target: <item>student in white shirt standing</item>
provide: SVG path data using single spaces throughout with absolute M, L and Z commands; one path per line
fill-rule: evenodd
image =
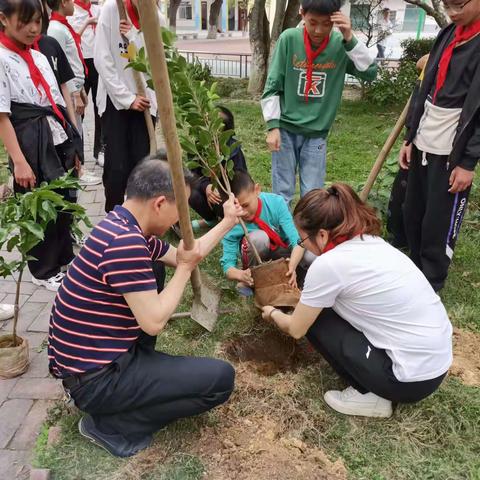
M 74 0 L 74 13 L 70 21 L 71 25 L 81 38 L 81 46 L 84 60 L 88 70 L 88 74 L 86 74 L 84 86 L 87 97 L 91 89 L 94 109 L 94 117 L 95 125 L 93 155 L 99 166 L 103 167 L 104 161 L 104 155 L 101 128 L 101 123 L 97 108 L 96 101 L 98 82 L 98 73 L 95 67 L 93 58 L 96 27 L 97 20 L 100 13 L 100 7 L 89 0 Z
M 137 7 L 137 0 L 125 0 L 125 6 L 129 21 L 120 22 L 116 0 L 106 0 L 102 7 L 96 30 L 94 60 L 99 76 L 97 99 L 98 112 L 102 119 L 102 126 L 105 142 L 105 162 L 103 174 L 106 201 L 105 206 L 106 213 L 123 202 L 127 180 L 130 173 L 140 160 L 149 154 L 149 139 L 143 111 L 149 109 L 151 116 L 156 116 L 157 106 L 154 92 L 146 86 L 146 81 L 143 76 L 147 97 L 141 96 L 137 92 L 132 70 L 126 67 L 129 61 L 126 57 L 127 46 L 120 34 L 126 35 L 130 43 L 134 43 L 138 50 L 144 46 Z M 159 12 L 160 24 L 165 26 L 165 21 Z
M 330 407 L 343 414 L 376 417 L 389 417 L 392 413 L 392 403 L 405 403 L 416 402 L 430 395 L 439 387 L 452 362 L 452 328 L 443 304 L 421 272 L 409 258 L 379 237 L 381 225 L 372 208 L 362 202 L 348 185 L 337 183 L 326 189 L 313 190 L 300 200 L 294 212 L 294 219 L 301 238 L 300 244 L 318 256 L 308 270 L 300 302 L 290 316 L 270 306 L 263 307 L 263 319 L 271 320 L 282 330 L 295 338 L 306 336 L 332 367 L 350 385 L 345 391 L 327 391 L 323 397 Z
M 47 0 L 47 4 L 51 8 L 52 12 L 47 32 L 49 36 L 53 37 L 58 41 L 65 53 L 74 73 L 75 77 L 69 84 L 69 88 L 72 94 L 72 98 L 77 118 L 77 128 L 82 135 L 82 120 L 87 102 L 87 98 L 84 90 L 85 76 L 88 71 L 81 48 L 81 42 L 80 37 L 70 24 L 67 18 L 72 16 L 74 12 L 74 5 L 73 0 Z M 101 180 L 90 173 L 86 172 L 81 175 L 80 180 L 82 184 L 89 185 L 97 185 Z M 95 19 L 89 18 L 86 23 L 85 27 L 95 22 Z

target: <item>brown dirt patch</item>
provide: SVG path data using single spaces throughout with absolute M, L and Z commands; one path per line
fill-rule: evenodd
M 455 328 L 453 334 L 453 348 L 454 354 L 453 363 L 449 373 L 460 378 L 464 384 L 471 386 L 480 386 L 480 335 L 475 333 L 460 329 Z
M 301 343 L 273 328 L 261 332 L 244 335 L 236 337 L 223 344 L 221 349 L 228 359 L 234 362 L 247 363 L 254 370 L 258 373 L 265 376 L 270 376 L 280 372 L 296 372 L 300 366 L 308 365 L 319 361 L 319 357 L 314 350 L 310 348 L 308 344 L 304 342 Z

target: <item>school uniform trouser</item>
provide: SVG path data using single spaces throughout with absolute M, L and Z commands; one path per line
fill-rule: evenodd
M 105 143 L 105 160 L 103 172 L 103 181 L 106 199 L 105 210 L 108 214 L 115 206 L 123 203 L 127 181 L 132 170 L 139 162 L 149 154 L 149 138 L 145 120 L 144 113 L 132 110 L 117 110 L 107 96 L 106 109 L 102 116 L 102 126 Z
M 470 188 L 455 194 L 449 193 L 449 179 L 453 168 L 448 163 L 448 157 L 425 153 L 419 150 L 413 144 L 411 161 L 408 176 L 408 181 L 403 213 L 405 225 L 405 231 L 410 251 L 410 256 L 419 269 L 423 272 L 436 292 L 444 286 L 463 218 L 466 211 Z
M 62 266 L 69 264 L 75 256 L 73 249 L 73 242 L 70 231 L 71 219 L 71 215 L 63 212 L 58 212 L 56 221 L 52 221 L 48 223 L 44 233 L 44 239 L 31 249 L 28 254 L 37 260 L 28 260 L 28 268 L 33 277 L 43 280 L 50 278 L 56 275 L 60 272 Z M 62 191 L 66 200 L 72 202 L 76 202 L 76 191 Z M 14 182 L 14 193 L 25 193 L 27 190 L 21 187 Z M 41 183 L 39 179 L 37 183 Z
M 392 361 L 385 350 L 374 347 L 362 332 L 357 330 L 330 308 L 325 308 L 307 332 L 307 338 L 317 351 L 319 351 L 332 368 L 351 386 L 361 393 L 371 392 L 396 403 L 409 403 L 419 401 L 431 394 L 438 388 L 447 372 L 433 379 L 413 382 L 400 382 L 395 376 L 392 369 Z
M 98 73 L 94 64 L 93 58 L 86 58 L 85 60 L 88 70 L 88 75 L 86 75 L 84 87 L 87 94 L 92 90 L 92 97 L 94 112 L 94 138 L 93 155 L 95 159 L 98 158 L 98 154 L 103 146 L 101 123 L 96 102 L 98 83 Z

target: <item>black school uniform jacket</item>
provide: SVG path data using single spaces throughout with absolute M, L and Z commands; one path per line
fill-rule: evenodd
M 451 169 L 457 166 L 473 172 L 480 157 L 480 62 L 479 62 L 463 106 L 449 159 Z M 408 145 L 415 139 L 420 121 L 424 112 L 424 105 L 436 79 L 440 59 L 443 52 L 454 37 L 455 24 L 450 24 L 440 32 L 431 51 L 424 73 L 424 78 L 418 90 L 414 91 L 406 123 L 406 133 L 405 139 Z M 461 75 L 462 71 L 457 73 Z
M 51 131 L 46 116 L 55 115 L 52 107 L 44 107 L 32 104 L 11 102 L 11 117 L 10 118 L 13 126 L 21 149 L 36 177 L 38 187 L 43 180 L 49 182 L 62 176 L 75 165 L 75 155 L 78 155 L 83 164 L 83 153 L 82 140 L 77 130 L 66 120 L 64 127 L 68 139 L 60 145 L 55 146 L 53 140 Z M 65 119 L 67 119 L 67 112 L 62 106 L 58 106 Z M 9 167 L 13 170 L 13 165 Z

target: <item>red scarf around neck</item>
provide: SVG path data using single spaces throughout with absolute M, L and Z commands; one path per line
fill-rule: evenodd
M 308 96 L 313 82 L 312 78 L 313 72 L 313 62 L 318 55 L 323 52 L 329 43 L 330 37 L 326 36 L 320 45 L 316 50 L 312 50 L 310 39 L 307 31 L 304 27 L 304 43 L 306 54 L 307 65 L 306 76 L 306 82 L 304 96 L 306 102 L 308 102 Z
M 444 51 L 439 62 L 437 75 L 435 88 L 433 96 L 433 102 L 434 104 L 438 93 L 444 85 L 448 71 L 449 66 L 453 53 L 455 47 L 460 43 L 466 42 L 476 35 L 480 33 L 480 20 L 477 21 L 468 26 L 457 26 L 455 30 L 453 39 Z
M 67 27 L 75 42 L 79 57 L 83 65 L 85 71 L 85 75 L 88 75 L 88 69 L 85 62 L 81 48 L 81 38 L 78 34 L 69 23 L 66 17 L 54 11 L 51 15 L 50 21 L 57 21 Z
M 91 8 L 92 4 L 90 3 L 86 3 L 81 0 L 74 0 L 74 4 L 81 8 L 87 12 L 89 17 L 92 18 L 93 18 L 93 13 L 92 15 Z M 94 31 L 96 26 L 95 24 L 91 24 L 91 26 Z
M 4 32 L 0 32 L 0 41 L 6 48 L 19 55 L 27 64 L 32 82 L 41 96 L 43 96 L 43 94 L 39 87 L 41 85 L 57 117 L 65 125 L 65 120 L 61 112 L 53 98 L 48 82 L 46 81 L 41 72 L 35 63 L 31 52 L 31 48 L 27 46 L 23 49 L 18 47 L 14 41 L 7 36 Z M 36 39 L 37 43 L 38 45 L 38 39 Z
M 139 17 L 137 11 L 132 2 L 132 0 L 126 0 L 126 6 L 127 12 L 131 22 L 136 29 L 140 31 L 140 24 Z
M 262 202 L 260 198 L 258 198 L 258 205 L 256 213 L 252 221 L 254 223 L 263 231 L 265 232 L 270 240 L 270 250 L 275 251 L 279 247 L 288 248 L 288 244 L 284 242 L 278 233 L 277 233 L 263 220 L 260 217 L 262 210 Z

